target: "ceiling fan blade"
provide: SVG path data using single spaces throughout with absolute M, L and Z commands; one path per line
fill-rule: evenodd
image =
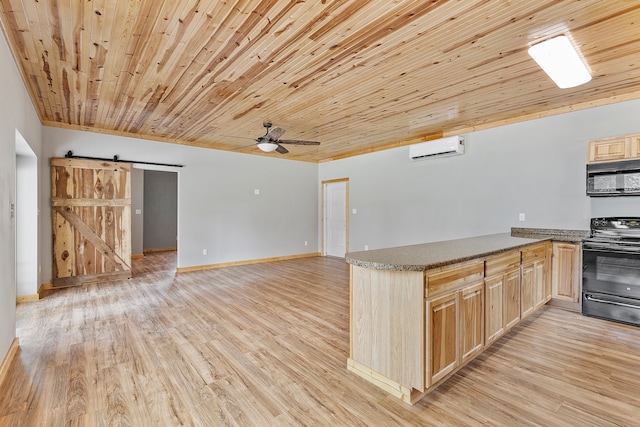
M 276 151 L 281 154 L 285 154 L 289 152 L 287 149 L 279 144 L 278 145 L 278 146 L 275 151 Z
M 243 146 L 233 148 L 231 151 L 234 151 L 249 147 L 252 147 L 257 145 L 258 144 L 255 143 L 251 144 Z
M 273 127 L 275 128 L 270 129 L 268 133 L 265 136 L 274 141 L 279 139 L 285 132 L 286 131 L 282 128 L 278 127 Z
M 320 145 L 320 142 L 315 141 L 297 140 L 278 140 L 278 143 L 285 144 L 305 145 Z

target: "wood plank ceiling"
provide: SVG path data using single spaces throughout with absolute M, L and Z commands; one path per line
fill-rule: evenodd
M 286 158 L 309 161 L 324 161 L 556 113 L 640 97 L 640 1 L 501 0 L 389 0 L 317 0 L 0 0 L 2 25 L 42 124 L 228 150 L 245 145 L 264 133 L 263 120 L 287 129 L 283 138 L 321 140 L 322 146 L 291 146 Z M 531 44 L 558 34 L 569 34 L 590 67 L 593 81 L 574 89 L 558 89 L 526 53 Z M 266 155 L 253 146 L 241 151 Z

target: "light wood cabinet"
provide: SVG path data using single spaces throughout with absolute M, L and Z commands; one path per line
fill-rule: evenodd
M 547 244 L 542 243 L 509 250 L 500 254 L 437 267 L 424 271 L 380 270 L 351 265 L 350 340 L 350 356 L 347 362 L 348 369 L 404 401 L 413 404 L 448 378 L 508 331 L 520 322 L 523 294 L 530 305 L 529 314 L 546 298 L 547 258 Z M 527 266 L 520 270 L 526 260 Z
M 479 283 L 460 290 L 460 354 L 461 364 L 464 364 L 483 351 L 484 343 L 484 283 Z
M 528 264 L 522 267 L 521 284 L 521 318 L 523 319 L 532 314 L 535 307 L 534 298 L 534 268 L 533 264 Z
M 504 324 L 503 320 L 504 308 L 503 304 L 504 276 L 500 275 L 485 280 L 486 305 L 485 328 L 485 339 L 486 345 L 489 345 L 499 338 L 504 332 Z
M 518 324 L 520 320 L 520 293 L 521 283 L 520 268 L 515 268 L 506 273 L 504 277 L 504 327 L 505 331 L 509 330 L 514 326 Z
M 552 280 L 552 298 L 555 300 L 565 301 L 571 303 L 580 303 L 581 281 L 581 248 L 580 244 L 560 242 L 553 242 L 552 269 L 553 273 Z
M 630 145 L 627 144 L 627 138 L 623 137 L 617 137 L 613 138 L 609 138 L 598 140 L 590 141 L 588 149 L 588 162 L 597 162 L 610 161 L 623 160 L 629 157 L 630 153 Z
M 459 294 L 459 293 L 456 291 L 427 301 L 427 315 L 428 357 L 427 387 L 443 378 L 459 366 L 458 339 Z
M 485 261 L 485 289 L 486 295 L 485 328 L 485 342 L 488 346 L 520 321 L 520 262 L 521 256 L 520 251 L 514 251 L 492 257 Z
M 428 351 L 427 372 L 426 384 L 427 388 L 441 380 L 451 373 L 457 368 L 482 352 L 484 345 L 484 326 L 483 295 L 484 283 L 480 282 L 426 301 L 427 325 L 426 331 Z
M 520 320 L 520 268 L 510 270 L 504 274 L 485 279 L 486 298 L 485 341 L 487 346 L 510 330 L 514 326 L 518 324 Z
M 551 290 L 548 284 L 549 279 L 548 270 L 549 243 L 540 244 L 532 246 L 522 251 L 521 296 L 521 319 L 524 319 L 533 313 L 538 308 L 545 304 L 551 297 Z
M 546 277 L 547 265 L 546 260 L 534 263 L 534 278 L 533 276 L 534 284 L 533 288 L 534 292 L 534 306 L 536 309 L 540 307 L 546 303 L 548 299 L 546 292 Z
M 595 140 L 590 141 L 588 147 L 588 163 L 615 161 L 634 159 L 640 158 L 640 135 L 631 135 L 627 136 L 620 136 Z
M 429 387 L 446 377 L 464 363 L 482 351 L 484 343 L 483 278 L 484 262 L 476 260 L 472 261 L 433 269 L 425 272 L 426 318 L 426 387 Z

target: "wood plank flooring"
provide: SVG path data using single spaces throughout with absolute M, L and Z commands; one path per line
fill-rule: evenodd
M 40 301 L 18 305 L 17 316 L 21 350 L 0 393 L 0 426 L 372 426 L 465 425 L 544 426 L 640 426 L 640 329 L 589 318 L 556 308 L 547 308 L 523 323 L 415 406 L 406 405 L 346 370 L 349 345 L 349 313 L 348 267 L 342 260 L 319 257 L 244 266 L 175 275 L 174 254 L 159 252 L 134 261 L 132 279 L 53 291 Z

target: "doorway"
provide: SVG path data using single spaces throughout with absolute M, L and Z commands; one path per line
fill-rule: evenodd
M 144 170 L 143 219 L 143 253 L 173 251 L 177 251 L 177 197 L 178 185 L 176 172 L 152 170 Z
M 132 170 L 132 259 L 134 275 L 150 272 L 156 272 L 176 269 L 178 254 L 178 192 L 179 172 L 177 168 L 145 164 L 134 164 Z
M 39 278 L 38 221 L 39 217 L 38 210 L 38 158 L 22 135 L 16 130 L 15 134 L 16 174 L 15 234 L 16 292 L 17 300 L 24 300 L 37 299 Z
M 347 177 L 341 179 L 331 180 L 322 182 L 323 188 L 323 255 L 344 258 L 348 248 L 348 237 L 349 233 L 348 214 L 348 207 L 349 181 Z

